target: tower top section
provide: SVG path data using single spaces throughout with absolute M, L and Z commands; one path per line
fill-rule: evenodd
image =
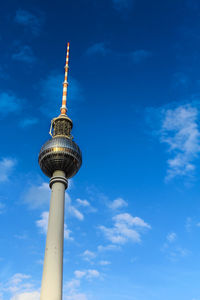
M 67 45 L 67 52 L 65 68 L 65 75 L 63 85 L 63 94 L 62 101 L 61 112 L 58 117 L 51 120 L 51 127 L 49 132 L 52 138 L 45 143 L 42 147 L 40 151 L 38 160 L 41 168 L 45 175 L 51 177 L 55 171 L 63 171 L 66 178 L 70 178 L 76 174 L 80 168 L 82 163 L 82 155 L 78 145 L 74 142 L 72 137 L 71 132 L 73 125 L 72 120 L 66 115 L 67 109 L 66 105 L 67 97 L 67 90 L 68 84 L 67 79 L 68 75 L 69 47 L 69 42 Z
M 68 41 L 67 46 L 66 62 L 65 67 L 65 75 L 63 85 L 63 90 L 62 101 L 62 105 L 60 111 L 61 109 L 61 115 L 66 115 L 67 109 L 67 105 L 66 107 L 67 101 L 67 93 L 68 83 L 67 79 L 68 77 L 69 61 L 69 47 L 70 45 Z
M 61 136 L 72 139 L 71 132 L 73 125 L 72 121 L 67 115 L 67 95 L 68 83 L 67 78 L 68 80 L 69 59 L 69 47 L 70 45 L 68 41 L 67 46 L 67 50 L 65 67 L 65 72 L 63 86 L 62 105 L 60 109 L 61 112 L 59 116 L 55 118 L 51 121 L 50 135 L 54 138 L 54 137 Z M 53 132 L 52 134 L 52 130 L 53 128 Z

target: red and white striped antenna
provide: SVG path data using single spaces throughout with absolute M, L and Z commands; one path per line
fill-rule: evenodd
M 67 101 L 67 92 L 68 84 L 67 80 L 68 74 L 69 64 L 68 66 L 69 58 L 69 45 L 70 45 L 68 41 L 67 46 L 67 51 L 66 60 L 65 71 L 65 75 L 63 85 L 63 90 L 62 101 L 62 105 L 60 111 L 61 109 L 61 115 L 66 115 L 67 109 L 66 105 Z

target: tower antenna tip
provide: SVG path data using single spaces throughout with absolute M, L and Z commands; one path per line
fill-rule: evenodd
M 68 81 L 67 83 L 68 72 L 69 64 L 68 66 L 69 60 L 69 47 L 70 43 L 68 41 L 67 46 L 66 62 L 65 67 L 65 75 L 63 85 L 63 91 L 62 102 L 61 111 L 61 115 L 66 115 L 67 109 L 66 105 L 67 101 L 67 95 Z

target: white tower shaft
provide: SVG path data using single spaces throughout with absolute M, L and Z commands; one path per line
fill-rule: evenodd
M 48 229 L 46 242 L 45 257 L 44 261 L 42 283 L 40 300 L 62 300 L 62 288 L 63 266 L 63 250 L 64 228 L 64 210 L 65 194 L 65 190 L 67 187 L 67 180 L 63 171 L 55 171 L 50 181 L 50 186 L 52 190 L 50 204 L 49 218 L 48 225 Z

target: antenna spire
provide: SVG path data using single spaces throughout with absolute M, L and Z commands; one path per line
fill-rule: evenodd
M 63 85 L 63 91 L 62 100 L 61 115 L 66 115 L 67 109 L 66 105 L 67 99 L 67 92 L 68 84 L 67 80 L 68 74 L 69 64 L 68 66 L 69 58 L 69 45 L 70 45 L 68 41 L 67 46 L 67 53 L 66 58 L 65 71 L 65 75 Z

